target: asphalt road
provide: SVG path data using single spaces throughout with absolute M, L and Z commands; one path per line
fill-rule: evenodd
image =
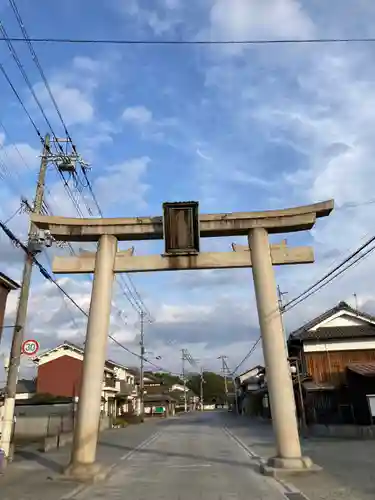
M 76 497 L 80 499 L 98 499 L 117 500 L 128 498 L 135 500 L 196 500 L 200 499 L 211 500 L 286 500 L 279 484 L 273 479 L 260 475 L 248 454 L 241 447 L 226 431 L 223 425 L 222 411 L 202 413 L 197 412 L 169 420 L 167 425 L 159 427 L 144 446 L 122 456 L 119 464 L 106 481 L 93 486 Z
M 315 463 L 323 468 L 321 472 L 314 474 L 303 474 L 291 476 L 288 480 L 297 490 L 302 492 L 310 500 L 375 500 L 375 471 L 374 467 L 375 449 L 375 440 L 365 440 L 322 438 L 308 438 L 301 441 L 303 453 L 311 458 Z M 274 438 L 271 423 L 264 422 L 244 416 L 237 417 L 228 413 L 226 415 L 222 414 L 223 424 L 254 453 L 266 459 L 275 455 Z

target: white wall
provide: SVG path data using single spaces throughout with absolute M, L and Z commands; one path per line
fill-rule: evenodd
M 42 365 L 46 363 L 59 358 L 63 356 L 68 356 L 78 360 L 83 361 L 83 355 L 75 351 L 67 349 L 61 349 L 63 348 L 56 350 L 51 352 L 40 358 L 39 362 L 36 364 L 41 365 Z
M 368 338 L 370 339 L 358 340 L 352 339 L 334 340 L 330 340 L 326 342 L 320 341 L 305 341 L 303 346 L 304 352 L 322 352 L 337 351 L 360 350 L 370 350 L 375 349 L 375 339 Z M 356 326 L 373 326 L 375 323 L 368 320 L 368 319 L 347 311 L 340 311 L 314 327 L 309 331 L 314 331 L 320 328 L 328 328 Z
M 309 330 L 314 331 L 318 329 L 323 327 L 327 328 L 328 327 L 351 326 L 362 326 L 371 325 L 371 326 L 375 325 L 375 322 L 370 321 L 366 318 L 362 318 L 360 314 L 357 315 L 353 313 L 345 311 L 340 311 L 329 318 L 323 321 Z
M 304 352 L 322 352 L 339 351 L 362 350 L 370 350 L 375 349 L 375 339 L 370 339 L 366 340 L 359 341 L 351 340 L 341 340 L 329 341 L 325 343 L 319 342 L 305 342 L 303 346 Z

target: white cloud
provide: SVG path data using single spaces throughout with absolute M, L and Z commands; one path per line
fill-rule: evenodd
M 233 39 L 238 40 L 245 39 L 249 37 L 256 38 L 285 38 L 290 37 L 305 38 L 310 36 L 314 30 L 313 25 L 309 18 L 303 11 L 300 3 L 296 0 L 254 0 L 250 1 L 246 0 L 216 0 L 213 5 L 210 14 L 211 32 L 212 38 Z
M 144 209 L 147 205 L 145 198 L 150 186 L 141 180 L 147 172 L 148 166 L 151 160 L 147 157 L 142 157 L 125 161 L 108 167 L 103 175 L 99 176 L 95 181 L 94 186 L 97 193 L 104 206 L 108 206 L 115 207 L 119 211 L 123 210 L 125 206 L 131 204 L 133 209 Z
M 92 58 L 85 56 L 75 56 L 73 59 L 73 64 L 72 62 L 73 68 L 74 68 L 80 71 L 90 72 L 91 73 L 95 73 L 103 69 L 103 66 L 102 61 L 96 60 Z
M 93 120 L 94 114 L 94 108 L 89 96 L 79 89 L 55 82 L 50 84 L 52 93 L 60 109 L 63 110 L 63 116 L 67 126 L 75 124 L 89 123 Z M 56 112 L 53 107 L 52 103 L 47 90 L 42 83 L 39 83 L 34 86 L 34 89 L 43 106 L 46 109 L 49 116 L 54 116 Z
M 144 106 L 134 106 L 132 107 L 127 107 L 124 111 L 122 115 L 122 119 L 127 122 L 132 123 L 137 125 L 141 125 L 150 124 L 153 118 L 152 112 Z
M 183 22 L 181 11 L 184 3 L 180 0 L 156 0 L 151 7 L 146 4 L 143 5 L 140 0 L 122 0 L 120 4 L 120 10 L 124 16 L 131 16 L 136 23 L 142 28 L 145 27 L 153 31 L 154 34 L 159 36 L 169 32 Z
M 7 166 L 12 172 L 18 171 L 25 173 L 28 167 L 31 169 L 36 169 L 40 164 L 40 159 L 41 151 L 33 147 L 29 144 L 25 143 L 7 144 L 6 142 L 2 144 L 0 151 L 0 155 Z
M 298 0 L 270 0 L 266 1 L 260 0 L 213 0 L 210 12 L 208 25 L 199 32 L 198 38 L 209 38 L 213 40 L 233 40 L 237 41 L 253 39 L 271 39 L 308 38 L 313 36 L 315 29 L 313 22 L 304 10 Z M 248 51 L 249 47 L 245 45 L 218 46 L 216 52 L 221 55 L 238 55 Z

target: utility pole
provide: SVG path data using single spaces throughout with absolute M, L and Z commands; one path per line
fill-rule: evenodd
M 140 367 L 140 413 L 142 422 L 144 418 L 144 356 L 145 352 L 144 341 L 144 316 L 145 314 L 143 310 L 141 310 L 140 315 L 140 344 L 141 348 Z
M 204 376 L 203 367 L 201 368 L 200 383 L 200 395 L 201 407 L 201 411 L 204 411 L 204 385 L 203 387 L 204 381 Z
M 217 358 L 222 360 L 222 370 L 224 378 L 224 386 L 225 392 L 226 402 L 228 405 L 228 393 L 227 374 L 228 369 L 225 359 L 226 361 L 227 357 L 228 356 L 222 355 Z
M 355 293 L 353 293 L 353 295 L 355 303 L 355 310 L 358 311 L 358 307 L 357 294 Z
M 185 373 L 185 364 L 186 354 L 184 349 L 182 349 L 182 374 L 184 390 L 184 409 L 186 413 L 188 408 L 187 401 L 186 380 Z
M 234 373 L 232 377 L 232 382 L 234 390 L 235 400 L 235 404 L 236 414 L 240 413 L 239 412 L 238 398 L 237 387 L 236 379 L 234 375 Z
M 284 337 L 284 339 L 286 334 L 285 330 L 285 327 L 283 317 L 283 312 L 284 314 L 283 307 L 283 297 L 285 294 L 286 296 L 288 292 L 281 292 L 281 290 L 279 285 L 277 285 L 278 304 L 279 306 L 280 315 Z
M 27 244 L 29 252 L 26 256 L 24 265 L 21 288 L 18 302 L 15 325 L 13 334 L 7 378 L 4 409 L 2 426 L 1 445 L 6 458 L 6 462 L 9 462 L 11 454 L 11 444 L 13 427 L 16 392 L 21 356 L 22 345 L 24 338 L 24 333 L 27 316 L 27 312 L 31 281 L 33 260 L 32 245 L 34 225 L 30 224 Z M 42 210 L 44 195 L 45 181 L 48 164 L 48 158 L 50 139 L 49 133 L 45 137 L 33 208 L 34 214 L 40 214 Z

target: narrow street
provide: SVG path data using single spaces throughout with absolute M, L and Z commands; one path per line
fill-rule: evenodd
M 125 446 L 123 459 L 106 481 L 93 486 L 75 498 L 88 499 L 104 498 L 111 500 L 127 498 L 129 493 L 132 500 L 189 500 L 193 499 L 218 500 L 225 499 L 250 500 L 281 500 L 289 497 L 283 495 L 281 487 L 275 480 L 260 475 L 248 455 L 224 429 L 225 417 L 221 411 L 202 413 L 198 412 L 170 420 L 168 425 L 160 427 L 146 446 L 136 450 L 130 456 Z
M 266 459 L 275 453 L 271 424 L 233 415 L 225 411 L 216 410 L 211 412 L 195 412 L 168 419 L 152 419 L 141 425 L 131 425 L 124 429 L 114 429 L 102 432 L 98 447 L 98 461 L 112 470 L 106 480 L 90 486 L 62 479 L 61 472 L 69 461 L 70 446 L 46 453 L 41 453 L 34 450 L 19 452 L 15 461 L 0 480 L 0 500 L 39 500 L 44 497 L 59 500 L 68 499 L 87 500 L 103 498 L 114 500 L 130 498 L 134 500 L 178 500 L 206 498 L 210 500 L 259 500 L 373 500 L 375 494 L 373 464 L 375 441 L 364 441 L 308 438 L 302 441 L 303 452 L 324 469 L 320 472 L 290 476 L 281 481 L 261 475 L 258 471 L 259 456 Z

